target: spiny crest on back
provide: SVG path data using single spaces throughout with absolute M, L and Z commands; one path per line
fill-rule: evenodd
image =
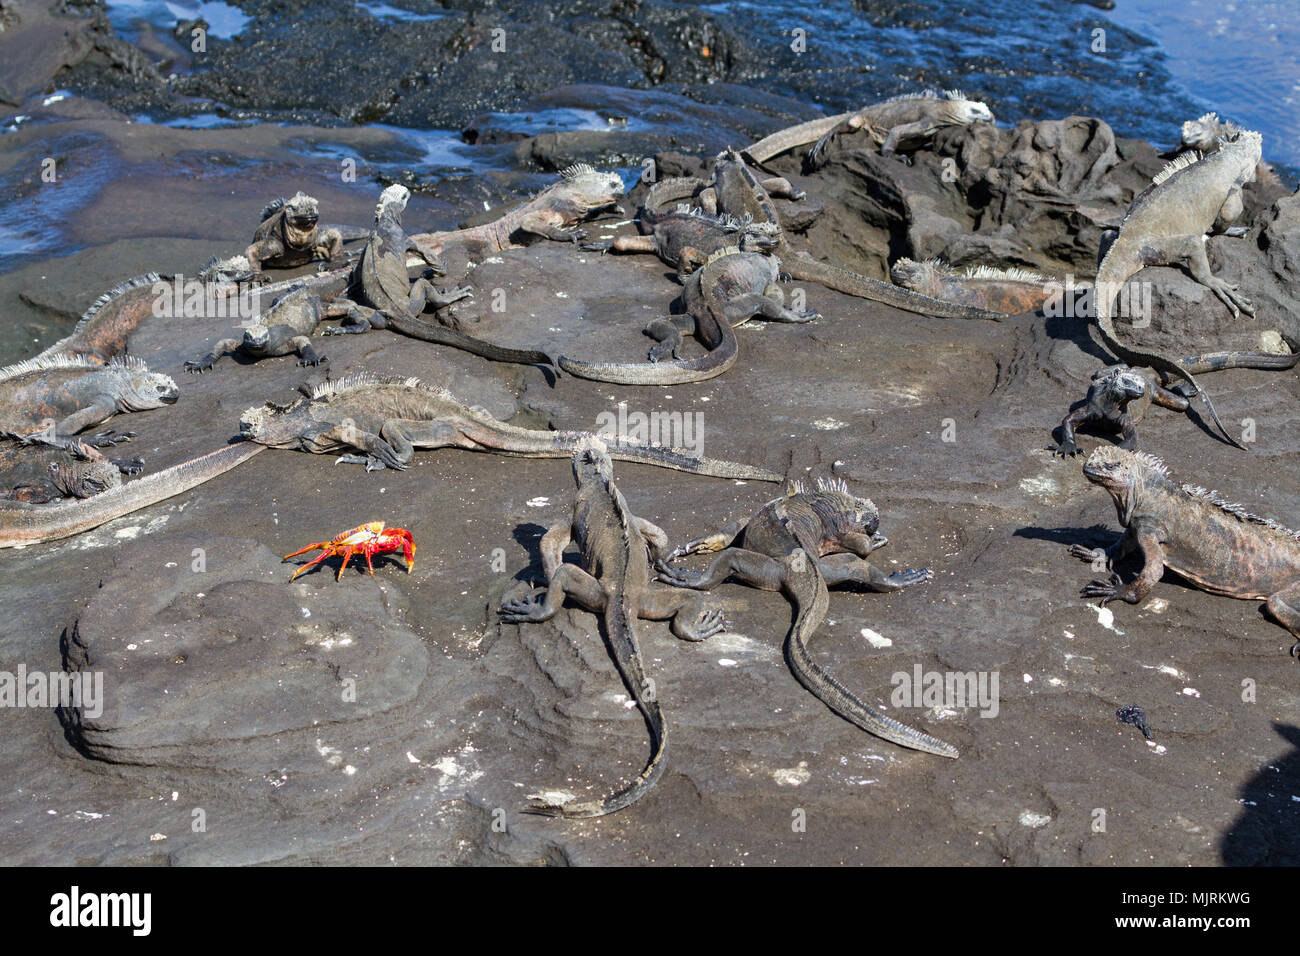
M 1011 281 L 1032 284 L 1042 284 L 1049 281 L 1044 275 L 1035 272 L 1017 267 L 1001 268 L 980 264 L 982 265 L 967 267 L 964 274 L 966 278 Z
M 1214 506 L 1219 510 L 1242 521 L 1271 529 L 1293 539 L 1300 540 L 1300 533 L 1287 527 L 1272 519 L 1260 516 L 1249 511 L 1243 505 L 1226 500 L 1219 492 L 1202 487 L 1183 484 L 1181 489 L 1190 496 Z
M 1132 464 L 1155 472 L 1167 478 L 1169 474 L 1168 466 L 1161 459 L 1149 453 L 1126 450 L 1114 445 L 1101 445 L 1096 448 L 1090 456 L 1085 467 L 1103 464 L 1113 465 Z
M 32 372 L 54 369 L 77 369 L 96 370 L 111 369 L 148 370 L 143 360 L 133 356 L 117 356 L 105 365 L 84 356 L 61 353 L 46 357 L 37 357 L 0 369 L 0 381 Z
M 941 99 L 952 100 L 966 100 L 966 95 L 961 89 L 952 89 L 939 91 L 932 89 L 926 89 L 920 91 L 898 94 L 881 101 L 885 103 L 919 99 L 937 100 Z
M 425 385 L 417 377 L 384 376 L 366 371 L 361 371 L 346 375 L 342 378 L 319 383 L 304 392 L 307 398 L 313 401 L 342 396 L 357 390 L 380 386 L 398 386 L 406 388 L 419 388 L 439 392 L 446 391 L 436 386 Z
M 584 163 L 577 163 L 567 167 L 560 172 L 561 179 L 564 181 L 572 181 L 581 177 L 591 175 L 595 175 L 596 171 L 590 164 Z
M 1176 173 L 1202 160 L 1203 156 L 1197 149 L 1189 152 L 1182 154 L 1164 166 L 1152 179 L 1152 185 L 1159 185 L 1167 180 Z
M 149 272 L 124 280 L 100 295 L 86 310 L 82 315 L 74 331 L 81 331 L 97 313 L 113 300 L 130 291 L 145 286 L 151 287 L 162 280 L 160 274 L 153 272 Z
M 260 216 L 260 221 L 266 221 L 285 205 L 287 201 L 284 197 L 271 200 L 263 209 Z
M 705 266 L 728 256 L 741 254 L 742 250 L 737 246 L 725 246 L 710 254 L 705 261 Z

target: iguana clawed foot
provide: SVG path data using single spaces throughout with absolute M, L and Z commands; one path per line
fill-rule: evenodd
M 1118 599 L 1124 600 L 1128 603 L 1137 603 L 1137 599 L 1129 587 L 1124 586 L 1120 577 L 1117 573 L 1112 572 L 1108 580 L 1094 579 L 1081 589 L 1081 596 L 1085 598 L 1101 598 L 1101 606 L 1104 607 L 1108 602 Z
M 547 619 L 544 605 L 537 594 L 531 594 L 524 597 L 511 599 L 504 602 L 498 612 L 500 620 L 504 623 L 514 624 L 526 622 L 540 622 Z
M 1105 549 L 1099 548 L 1091 548 L 1078 544 L 1072 544 L 1069 549 L 1069 554 L 1074 557 L 1099 569 L 1110 566 L 1110 559 Z
M 1081 455 L 1081 450 L 1073 440 L 1066 440 L 1055 446 L 1050 449 L 1053 458 L 1059 456 L 1063 459 Z
M 314 351 L 303 355 L 296 363 L 300 367 L 316 367 L 329 362 L 326 356 L 317 355 Z
M 216 360 L 215 356 L 210 355 L 198 360 L 187 360 L 184 364 L 184 369 L 188 372 L 194 374 L 201 374 L 214 368 Z
M 143 473 L 145 466 L 144 461 L 141 457 L 136 457 L 131 459 L 110 459 L 110 463 L 114 465 L 122 474 L 131 475 L 137 475 Z
M 585 251 L 606 253 L 612 249 L 614 244 L 612 240 L 603 240 L 594 242 L 584 242 L 580 244 L 580 248 Z
M 890 584 L 899 589 L 932 580 L 934 576 L 933 570 L 929 567 L 920 569 L 907 569 L 891 573 L 886 579 Z
M 701 612 L 697 620 L 692 627 L 685 628 L 676 635 L 682 639 L 693 642 L 703 641 L 726 630 L 729 626 L 721 609 L 712 609 Z
M 386 450 L 381 449 L 375 454 L 371 455 L 351 454 L 345 454 L 338 457 L 335 463 L 364 464 L 367 472 L 383 470 L 385 468 L 391 468 L 395 470 L 406 470 L 409 466 L 398 459 L 395 452 L 390 449 Z
M 1242 311 L 1249 316 L 1255 315 L 1256 309 L 1250 299 L 1240 293 L 1238 285 L 1229 283 L 1217 277 L 1210 276 L 1205 282 L 1215 294 L 1229 309 L 1232 313 L 1234 318 L 1240 318 Z
M 697 572 L 682 568 L 671 567 L 666 565 L 656 565 L 657 579 L 662 582 L 678 588 L 697 589 L 706 575 L 702 572 Z
M 113 429 L 87 437 L 77 439 L 81 443 L 96 448 L 109 447 L 130 441 L 137 434 L 132 431 L 118 432 Z

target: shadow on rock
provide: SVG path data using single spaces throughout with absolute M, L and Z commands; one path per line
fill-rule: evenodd
M 1281 758 L 1264 765 L 1253 779 L 1243 788 L 1240 799 L 1246 810 L 1220 841 L 1219 850 L 1224 863 L 1231 866 L 1300 865 L 1300 813 L 1296 802 L 1300 789 L 1300 727 L 1276 723 L 1273 728 L 1293 748 Z

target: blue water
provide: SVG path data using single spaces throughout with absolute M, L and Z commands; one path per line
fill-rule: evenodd
M 357 0 L 356 7 L 377 18 L 389 20 L 412 22 L 437 20 L 448 15 L 447 11 L 429 8 L 418 12 L 394 7 L 388 4 L 379 2 L 367 2 L 367 0 Z
M 106 4 L 110 21 L 117 32 L 126 39 L 133 40 L 139 36 L 138 25 L 142 20 L 160 32 L 169 34 L 179 21 L 201 18 L 209 24 L 209 35 L 219 39 L 228 40 L 238 35 L 252 19 L 235 6 L 218 0 L 108 0 Z

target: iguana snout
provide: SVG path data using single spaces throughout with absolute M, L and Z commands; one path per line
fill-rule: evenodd
M 142 411 L 176 403 L 180 394 L 177 384 L 168 376 L 158 373 L 143 373 L 132 376 L 129 382 L 129 388 L 120 401 L 121 407 L 127 411 Z
M 266 325 L 248 326 L 244 331 L 242 341 L 243 346 L 252 349 L 260 349 L 265 347 L 269 340 L 269 329 Z
M 1100 371 L 1094 375 L 1094 381 L 1101 381 L 1105 386 L 1107 391 L 1118 401 L 1126 402 L 1142 397 L 1146 392 L 1146 379 L 1139 373 L 1135 372 L 1126 366 L 1115 366 Z
M 1119 491 L 1129 484 L 1132 465 L 1137 453 L 1128 452 L 1115 446 L 1098 446 L 1083 466 L 1083 473 L 1087 480 L 1104 488 L 1109 491 Z

